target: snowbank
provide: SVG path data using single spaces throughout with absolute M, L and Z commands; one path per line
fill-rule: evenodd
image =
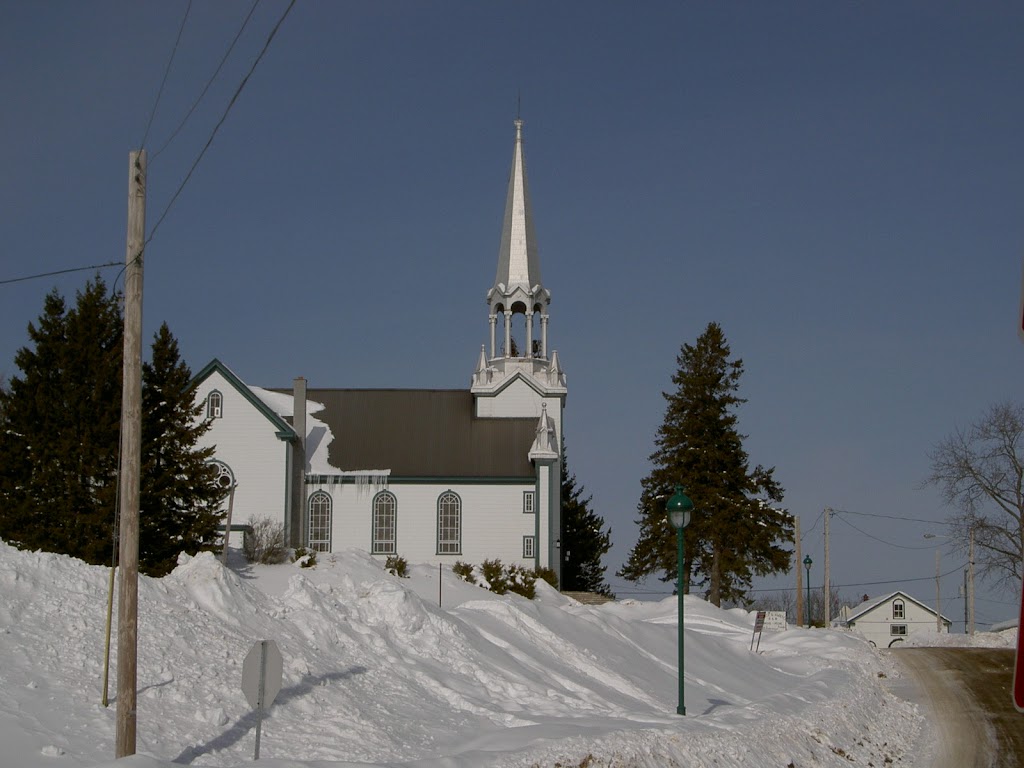
M 241 662 L 255 640 L 275 639 L 284 658 L 284 684 L 263 726 L 260 763 L 271 768 L 384 765 L 417 768 L 496 766 L 846 766 L 851 762 L 908 765 L 923 719 L 914 705 L 892 696 L 882 682 L 896 673 L 889 658 L 846 632 L 793 630 L 762 636 L 759 653 L 750 652 L 752 616 L 743 611 L 721 611 L 693 597 L 685 600 L 686 718 L 676 715 L 676 602 L 617 602 L 586 607 L 542 586 L 536 601 L 491 594 L 433 566 L 415 566 L 409 579 L 395 579 L 367 554 L 351 551 L 324 557 L 316 568 L 234 566 L 227 570 L 210 554 L 186 559 L 167 578 L 140 580 L 138 755 L 116 766 L 240 766 L 252 760 L 256 719 L 240 690 Z M 60 556 L 18 551 L 0 543 L 0 745 L 0 764 L 20 767 L 113 765 L 116 702 L 100 705 L 108 570 Z

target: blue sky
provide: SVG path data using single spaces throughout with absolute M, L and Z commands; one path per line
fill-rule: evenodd
M 950 514 L 933 489 L 920 490 L 932 445 L 995 402 L 1014 399 L 1024 374 L 1024 350 L 1016 335 L 1024 231 L 1021 138 L 1024 134 L 1024 7 L 1013 2 L 517 3 L 315 2 L 299 0 L 146 251 L 144 316 L 148 336 L 166 320 L 194 371 L 218 356 L 251 385 L 286 386 L 300 374 L 315 387 L 465 388 L 488 332 L 485 295 L 493 280 L 519 94 L 543 279 L 552 293 L 550 340 L 570 378 L 565 425 L 570 466 L 613 531 L 610 576 L 636 540 L 636 505 L 679 347 L 717 320 L 745 366 L 740 424 L 752 462 L 772 465 L 806 531 L 826 506 L 848 512 L 832 520 L 832 583 L 842 585 L 934 577 L 934 549 L 921 537 Z M 148 135 L 146 127 L 187 3 L 0 2 L 0 280 L 124 259 L 128 153 L 144 143 L 150 155 L 147 229 L 153 229 L 287 3 L 263 0 L 217 81 L 179 135 L 161 149 L 214 71 L 251 4 L 195 2 Z M 72 296 L 90 272 L 0 286 L 0 373 L 12 376 L 14 356 L 50 288 Z M 880 594 L 901 586 L 933 604 L 933 581 L 844 587 L 844 594 Z M 979 594 L 979 620 L 1015 616 L 1014 596 Z M 962 616 L 956 572 L 943 581 L 943 612 Z M 821 564 L 821 520 L 803 546 Z M 867 514 L 935 520 L 933 526 Z M 946 551 L 944 571 L 963 562 Z M 611 578 L 621 595 L 638 588 Z M 645 589 L 668 591 L 654 578 Z

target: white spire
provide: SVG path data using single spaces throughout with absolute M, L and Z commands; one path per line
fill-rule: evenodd
M 514 122 L 516 130 L 513 161 L 509 180 L 498 261 L 498 266 L 494 287 L 507 296 L 517 287 L 529 292 L 542 285 L 538 252 L 529 197 L 522 136 L 523 121 L 518 118 Z

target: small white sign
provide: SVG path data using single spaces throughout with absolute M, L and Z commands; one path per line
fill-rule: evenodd
M 785 631 L 787 628 L 786 616 L 785 612 L 779 611 L 767 611 L 763 625 L 763 630 L 768 631 Z

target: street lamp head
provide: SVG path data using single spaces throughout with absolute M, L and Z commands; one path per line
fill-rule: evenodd
M 803 563 L 805 567 L 809 570 L 813 562 L 810 556 L 808 555 L 803 559 Z
M 693 502 L 685 494 L 681 485 L 675 485 L 675 492 L 666 505 L 666 511 L 672 526 L 678 530 L 684 528 L 689 524 L 694 506 Z

